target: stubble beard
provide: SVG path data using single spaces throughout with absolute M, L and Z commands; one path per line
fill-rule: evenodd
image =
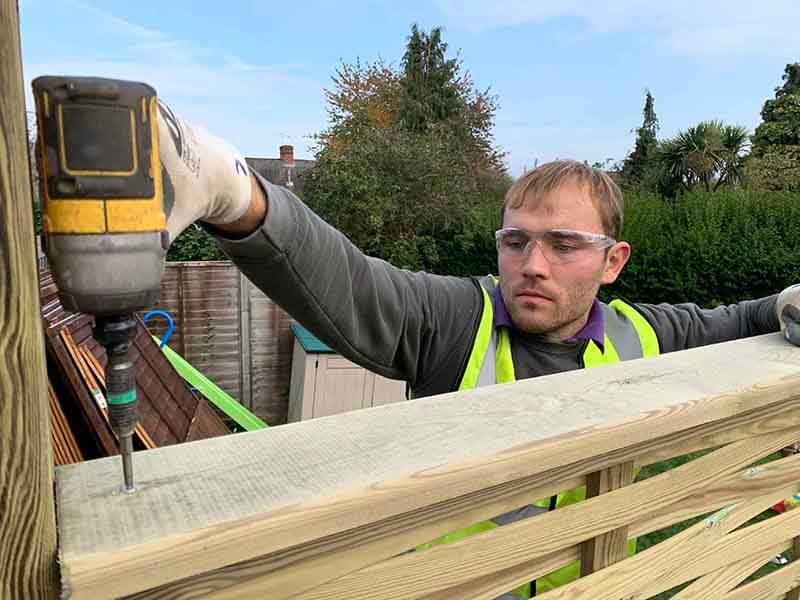
M 562 341 L 571 337 L 578 333 L 585 324 L 585 320 L 596 296 L 599 286 L 589 284 L 574 290 L 563 298 L 552 298 L 553 301 L 544 306 L 534 306 L 518 304 L 515 297 L 511 297 L 506 303 L 510 316 L 515 328 L 526 333 L 542 335 L 549 341 Z M 506 293 L 512 293 L 503 289 L 505 299 Z

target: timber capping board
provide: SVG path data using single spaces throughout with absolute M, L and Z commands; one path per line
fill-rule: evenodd
M 130 496 L 120 492 L 121 466 L 115 457 L 57 468 L 56 485 L 61 568 L 65 593 L 79 597 L 103 590 L 119 595 L 135 593 L 307 543 L 497 486 L 542 475 L 540 483 L 587 473 L 614 464 L 625 449 L 651 450 L 673 435 L 772 405 L 800 404 L 800 349 L 791 346 L 777 333 L 583 371 L 567 373 L 379 407 L 267 429 L 135 453 L 134 464 L 139 490 Z

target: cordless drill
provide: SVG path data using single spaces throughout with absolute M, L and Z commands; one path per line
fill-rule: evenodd
M 132 437 L 137 421 L 135 368 L 128 351 L 136 328 L 134 312 L 153 306 L 158 300 L 168 238 L 164 208 L 166 179 L 159 158 L 156 92 L 142 83 L 97 78 L 44 76 L 33 81 L 38 127 L 37 158 L 43 207 L 44 245 L 65 309 L 95 315 L 94 336 L 107 352 L 106 383 L 110 425 L 119 440 L 125 491 L 133 492 Z

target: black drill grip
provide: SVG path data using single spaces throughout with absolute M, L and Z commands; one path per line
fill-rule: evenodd
M 130 315 L 98 318 L 93 332 L 96 339 L 106 348 L 107 360 L 105 372 L 110 425 L 118 437 L 129 436 L 135 427 L 138 419 L 136 395 L 135 367 L 129 356 L 129 351 L 132 338 L 135 332 L 136 324 Z

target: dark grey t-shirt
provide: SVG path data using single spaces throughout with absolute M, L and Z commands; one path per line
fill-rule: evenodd
M 409 382 L 415 398 L 456 390 L 467 360 L 482 312 L 482 296 L 477 279 L 441 276 L 398 269 L 385 261 L 365 256 L 342 235 L 309 210 L 292 192 L 258 178 L 269 199 L 268 215 L 262 227 L 244 240 L 220 240 L 226 252 L 249 279 L 309 330 L 348 359 L 384 376 Z M 774 309 L 776 296 L 708 310 L 692 304 L 634 304 L 656 331 L 663 353 L 775 331 L 780 327 Z M 511 342 L 516 378 L 521 379 L 581 368 L 580 357 L 584 342 L 549 343 L 534 335 L 511 331 Z

